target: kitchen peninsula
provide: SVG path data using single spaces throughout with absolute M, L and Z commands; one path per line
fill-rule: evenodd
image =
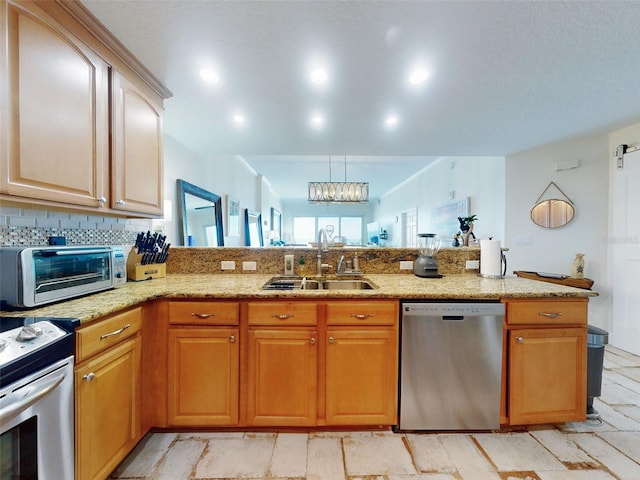
M 76 461 L 78 479 L 105 479 L 149 429 L 259 429 L 390 428 L 397 424 L 400 299 L 441 300 L 485 300 L 505 303 L 507 313 L 504 322 L 502 384 L 500 422 L 504 427 L 585 419 L 586 408 L 586 342 L 588 298 L 596 292 L 515 277 L 492 279 L 480 277 L 477 273 L 450 273 L 439 279 L 423 279 L 407 273 L 371 273 L 383 268 L 364 254 L 364 277 L 378 288 L 368 290 L 262 290 L 262 285 L 280 272 L 282 261 L 249 273 L 175 273 L 200 271 L 189 264 L 206 265 L 210 272 L 214 263 L 192 258 L 213 253 L 215 249 L 175 249 L 167 277 L 128 283 L 124 287 L 31 310 L 29 316 L 73 316 L 81 319 L 81 327 L 77 332 L 76 381 Z M 554 369 L 540 373 L 539 363 L 560 356 Z M 477 255 L 477 249 L 445 251 L 444 255 Z M 552 397 L 538 383 L 542 374 L 556 392 Z M 267 255 L 283 256 L 280 249 L 265 249 Z M 445 271 L 460 262 L 438 262 Z M 540 311 L 554 311 L 556 318 L 538 316 Z M 405 254 L 391 249 L 381 255 Z M 108 416 L 94 415 L 96 411 L 110 412 Z M 2 314 L 25 315 L 21 311 Z M 248 256 L 261 254 L 253 249 Z

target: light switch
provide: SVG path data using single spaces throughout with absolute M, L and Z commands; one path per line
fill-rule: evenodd
M 465 266 L 466 269 L 478 269 L 480 268 L 479 261 L 480 260 L 467 260 Z
M 248 270 L 253 271 L 257 270 L 257 263 L 254 261 L 244 261 L 246 262 L 242 262 L 242 269 L 244 270 Z
M 221 269 L 224 270 L 235 270 L 235 261 L 221 261 Z
M 400 261 L 400 270 L 412 270 L 413 268 L 413 261 Z

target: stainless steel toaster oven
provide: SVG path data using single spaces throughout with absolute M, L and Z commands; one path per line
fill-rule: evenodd
M 126 259 L 123 246 L 38 246 L 34 247 L 0 247 L 0 271 L 1 275 L 0 298 L 6 305 L 16 307 L 34 307 L 116 287 L 126 283 Z

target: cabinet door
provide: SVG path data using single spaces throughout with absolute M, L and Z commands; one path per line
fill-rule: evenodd
M 75 372 L 76 408 L 76 478 L 84 480 L 105 479 L 136 444 L 140 437 L 140 365 L 141 337 L 137 336 L 111 349 L 89 361 L 79 365 Z
M 6 88 L 13 102 L 2 102 L 0 115 L 2 148 L 0 154 L 0 190 L 4 193 L 25 197 L 84 206 L 105 207 L 108 194 L 107 178 L 109 149 L 108 140 L 108 68 L 104 61 L 55 21 L 43 13 L 36 15 L 16 5 L 7 4 L 8 45 L 0 50 L 0 61 L 9 67 L 0 69 L 0 88 L 4 97 Z
M 112 198 L 111 208 L 119 210 L 158 215 L 162 213 L 163 154 L 162 149 L 162 109 L 138 87 L 118 72 L 113 71 L 113 109 Z
M 270 426 L 304 426 L 315 425 L 317 408 L 317 333 L 316 329 L 280 330 L 255 329 L 249 330 L 248 337 L 247 423 L 251 425 Z
M 573 328 L 525 329 L 511 330 L 509 336 L 509 417 L 512 425 L 584 421 L 586 413 L 586 328 L 577 327 Z
M 397 423 L 397 411 L 398 355 L 396 331 L 392 329 L 374 328 L 376 329 L 331 329 L 327 331 L 326 362 L 326 425 L 392 425 Z
M 207 426 L 216 425 L 236 425 L 238 421 L 239 361 L 238 328 L 169 329 L 168 337 L 168 424 L 175 425 Z

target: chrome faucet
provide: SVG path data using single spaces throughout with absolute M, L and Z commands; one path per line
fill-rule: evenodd
M 321 277 L 323 274 L 323 269 L 330 268 L 330 265 L 322 263 L 322 256 L 323 252 L 328 252 L 328 238 L 325 229 L 321 228 L 318 232 L 317 241 L 318 246 L 317 255 L 317 269 L 316 276 Z

